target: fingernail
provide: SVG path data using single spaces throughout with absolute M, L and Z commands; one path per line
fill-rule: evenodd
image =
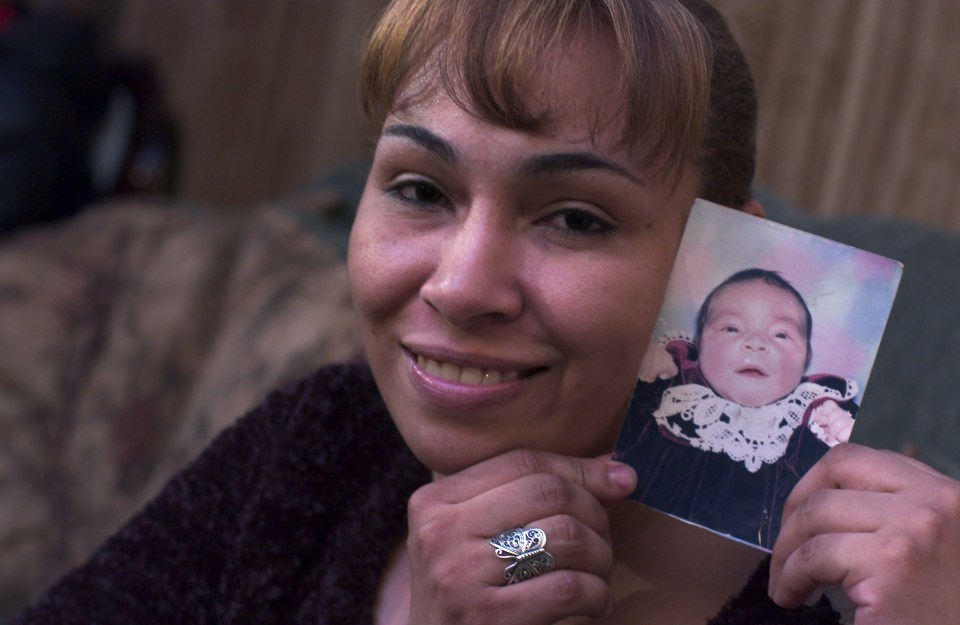
M 615 462 L 608 468 L 608 477 L 613 484 L 625 492 L 631 492 L 635 488 L 636 480 L 636 475 L 633 469 L 628 465 L 619 462 Z

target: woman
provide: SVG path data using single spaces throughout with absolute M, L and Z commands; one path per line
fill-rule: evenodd
M 956 621 L 960 500 L 957 484 L 899 456 L 848 446 L 837 447 L 795 489 L 770 566 L 753 551 L 623 501 L 637 483 L 632 470 L 608 459 L 663 293 L 688 209 L 697 195 L 759 213 L 748 192 L 752 169 L 752 91 L 742 58 L 714 12 L 695 1 L 400 0 L 388 9 L 366 50 L 362 83 L 365 106 L 384 124 L 351 239 L 349 273 L 370 367 L 327 368 L 289 392 L 278 393 L 224 435 L 84 567 L 66 578 L 17 622 L 205 622 L 552 623 L 578 616 L 617 622 L 738 623 L 837 622 L 827 604 L 797 610 L 821 584 L 840 583 L 857 605 L 857 625 Z

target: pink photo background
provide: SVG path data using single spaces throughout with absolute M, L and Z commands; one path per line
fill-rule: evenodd
M 698 199 L 693 208 L 675 264 L 653 340 L 670 331 L 694 332 L 696 314 L 703 300 L 712 289 L 736 271 L 752 267 L 777 271 L 803 295 L 813 319 L 812 343 L 813 358 L 807 373 L 828 373 L 855 379 L 863 395 L 902 272 L 899 262 Z

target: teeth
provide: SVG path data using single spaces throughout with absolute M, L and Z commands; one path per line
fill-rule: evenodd
M 502 375 L 498 371 L 492 370 L 486 372 L 483 376 L 482 383 L 488 385 L 501 383 L 502 379 Z
M 489 385 L 515 381 L 519 378 L 519 371 L 511 371 L 503 372 L 495 370 L 484 370 L 474 367 L 461 368 L 450 363 L 440 362 L 418 355 L 417 357 L 418 365 L 430 375 L 438 377 L 445 380 L 474 385 Z

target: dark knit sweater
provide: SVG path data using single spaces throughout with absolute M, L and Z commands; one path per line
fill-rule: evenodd
M 67 576 L 13 621 L 17 625 L 44 623 L 150 624 L 205 623 L 351 624 L 371 623 L 378 582 L 389 552 L 405 534 L 406 502 L 411 493 L 429 480 L 429 471 L 414 458 L 393 426 L 367 368 L 356 365 L 327 367 L 296 387 L 271 395 L 262 405 L 221 435 L 196 462 L 173 480 L 164 491 L 82 567 Z M 765 565 L 709 625 L 777 625 L 837 623 L 827 605 L 796 611 L 780 611 L 766 596 Z

